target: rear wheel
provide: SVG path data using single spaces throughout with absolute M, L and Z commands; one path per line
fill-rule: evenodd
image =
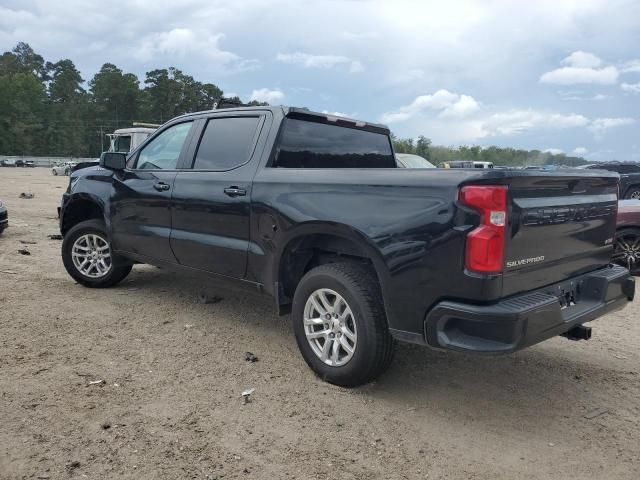
M 56 175 L 57 177 L 58 173 L 56 169 L 52 169 L 52 173 L 55 177 Z
M 640 200 L 640 186 L 631 186 L 627 191 L 625 197 L 627 199 L 636 199 Z
M 128 275 L 132 268 L 132 264 L 113 254 L 104 223 L 99 220 L 87 220 L 76 225 L 65 235 L 62 245 L 62 257 L 65 268 L 72 278 L 82 285 L 93 288 L 103 288 L 112 286 L 118 283 Z
M 307 363 L 323 380 L 346 387 L 354 387 L 372 381 L 390 365 L 393 353 L 393 341 L 388 329 L 379 287 L 375 273 L 365 266 L 355 263 L 336 263 L 322 265 L 311 270 L 302 278 L 295 292 L 292 310 L 296 339 L 303 357 Z
M 616 237 L 614 245 L 614 253 L 612 258 L 614 262 L 629 269 L 632 274 L 636 275 L 640 274 L 640 229 L 636 228 L 623 228 L 616 232 Z

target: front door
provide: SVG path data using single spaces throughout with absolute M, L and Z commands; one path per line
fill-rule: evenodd
M 164 261 L 176 262 L 170 243 L 171 221 L 171 200 L 179 161 L 186 150 L 193 122 L 189 121 L 171 125 L 159 132 L 130 159 L 132 165 L 123 172 L 114 175 L 114 190 L 111 202 L 111 210 L 112 242 L 115 250 L 129 252 Z
M 193 160 L 186 165 L 189 169 L 179 171 L 175 180 L 172 202 L 173 206 L 171 246 L 180 264 L 214 273 L 236 278 L 244 278 L 249 244 L 249 223 L 251 184 L 258 162 L 256 151 L 262 151 L 257 147 L 266 114 L 253 112 L 236 113 L 231 116 L 218 115 L 207 119 L 198 135 L 199 141 L 193 140 L 194 149 Z

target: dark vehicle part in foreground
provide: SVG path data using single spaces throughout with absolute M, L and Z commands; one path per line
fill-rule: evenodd
M 0 236 L 8 226 L 8 211 L 1 200 L 0 201 Z
M 611 265 L 617 208 L 618 174 L 577 170 L 552 172 L 481 169 L 397 169 L 387 127 L 288 107 L 260 107 L 210 111 L 181 116 L 166 123 L 130 155 L 112 152 L 102 154 L 100 166 L 73 172 L 61 206 L 62 257 L 67 271 L 78 282 L 89 287 L 109 287 L 126 277 L 135 261 L 231 281 L 274 296 L 279 313 L 291 313 L 296 340 L 306 362 L 323 379 L 344 386 L 360 385 L 375 378 L 391 363 L 394 339 L 445 349 L 486 354 L 507 354 L 563 333 L 575 337 L 581 325 L 623 306 L 634 297 L 634 281 L 625 268 Z
M 617 219 L 617 225 L 616 238 L 614 248 L 613 260 L 618 264 L 627 267 L 633 275 L 640 275 L 640 200 L 621 200 L 619 204 Z
M 640 164 L 627 162 L 607 162 L 603 163 L 590 165 L 585 168 L 590 169 L 594 169 L 605 170 L 615 172 L 620 174 L 620 197 L 626 199 L 633 199 L 640 200 Z

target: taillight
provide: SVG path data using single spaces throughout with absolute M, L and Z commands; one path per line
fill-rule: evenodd
M 471 271 L 481 273 L 501 273 L 504 267 L 505 245 L 507 222 L 507 186 L 465 186 L 460 190 L 459 200 L 463 205 L 478 211 L 481 215 L 481 224 L 468 234 L 466 250 L 466 268 Z

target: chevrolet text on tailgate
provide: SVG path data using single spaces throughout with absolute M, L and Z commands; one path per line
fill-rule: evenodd
M 617 209 L 618 174 L 603 171 L 571 170 L 550 172 L 486 169 L 398 169 L 387 127 L 292 108 L 257 107 L 207 111 L 181 116 L 165 124 L 130 154 L 104 152 L 99 165 L 74 172 L 60 209 L 63 263 L 73 279 L 88 287 L 111 287 L 126 277 L 134 263 L 144 263 L 238 283 L 273 296 L 280 314 L 291 313 L 296 340 L 305 361 L 322 379 L 344 386 L 356 386 L 375 379 L 391 362 L 395 339 L 442 349 L 489 354 L 509 353 L 561 334 L 571 339 L 588 339 L 592 331 L 583 324 L 626 305 L 634 297 L 634 280 L 626 269 L 610 264 Z

